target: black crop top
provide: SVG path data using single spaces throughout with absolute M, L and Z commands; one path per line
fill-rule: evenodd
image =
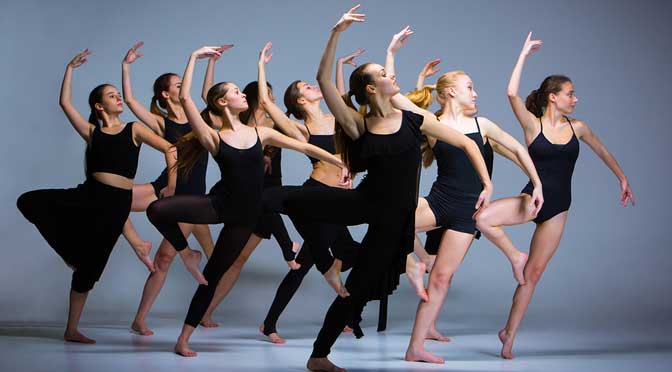
M 311 134 L 308 139 L 308 143 L 320 148 L 332 154 L 336 153 L 334 141 L 334 134 L 326 135 L 317 135 Z M 320 160 L 307 155 L 312 164 L 314 165 Z
M 87 174 L 98 172 L 110 173 L 133 179 L 137 169 L 140 146 L 136 146 L 133 141 L 133 122 L 126 124 L 124 128 L 117 134 L 107 134 L 97 127 L 93 130 L 90 144 L 87 153 Z

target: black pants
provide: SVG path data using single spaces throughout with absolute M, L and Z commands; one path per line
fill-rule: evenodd
M 276 327 L 277 321 L 280 316 L 300 286 L 305 276 L 310 270 L 314 264 L 310 249 L 305 243 L 295 261 L 302 266 L 296 270 L 289 270 L 277 289 L 274 299 L 264 321 L 264 334 L 268 335 L 277 332 Z M 333 238 L 330 244 L 333 250 L 339 252 L 339 259 L 343 260 L 342 272 L 351 269 L 360 245 L 352 237 L 346 226 L 328 225 L 334 228 L 329 233 Z
M 210 224 L 225 223 L 215 244 L 213 252 L 204 269 L 203 273 L 209 285 L 199 285 L 193 297 L 184 324 L 197 327 L 211 302 L 220 279 L 238 257 L 249 238 L 254 228 L 254 219 L 248 218 L 237 219 L 235 211 L 219 211 L 214 208 L 212 200 L 213 196 L 178 196 L 157 200 L 148 206 L 147 213 L 149 219 L 169 242 L 179 251 L 187 247 L 187 242 L 179 227 L 178 222 L 197 224 Z
M 352 319 L 356 323 L 366 303 L 374 299 L 383 299 L 399 285 L 399 275 L 404 272 L 406 256 L 412 251 L 413 246 L 415 206 L 395 206 L 390 203 L 375 203 L 370 195 L 361 190 L 321 189 L 304 188 L 289 193 L 285 203 L 285 210 L 296 222 L 307 221 L 348 225 L 368 223 L 369 227 L 362 243 L 361 251 L 347 279 L 345 285 L 351 295 L 345 298 L 337 297 L 327 312 L 323 325 L 314 344 L 313 357 L 326 357 L 348 320 Z M 305 241 L 312 246 L 313 239 L 320 239 L 309 231 Z
M 264 211 L 254 229 L 254 234 L 264 239 L 270 239 L 271 235 L 274 237 L 280 248 L 285 261 L 293 261 L 296 257 L 296 253 L 292 250 L 293 244 L 282 218 L 278 212 L 269 209 Z M 273 203 L 272 198 L 276 197 L 277 193 L 272 190 L 282 186 L 279 178 L 277 182 L 266 181 L 264 187 L 263 204 Z
M 26 219 L 35 225 L 47 242 L 65 262 L 75 268 L 72 276 L 71 289 L 79 293 L 86 293 L 92 289 L 101 276 L 111 253 L 121 233 L 125 222 L 129 215 L 132 199 L 132 191 L 121 189 L 101 183 L 92 178 L 75 188 L 69 189 L 48 189 L 31 191 L 23 194 L 17 199 L 17 206 Z

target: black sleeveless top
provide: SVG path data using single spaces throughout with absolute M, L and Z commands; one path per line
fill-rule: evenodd
M 439 140 L 437 140 L 432 150 L 437 160 L 438 176 L 432 187 L 433 190 L 473 197 L 478 197 L 482 189 L 482 184 L 478 174 L 471 163 L 469 158 L 463 150 Z M 476 143 L 487 165 L 489 160 L 486 159 L 485 147 L 480 130 L 480 126 L 477 119 L 475 118 L 478 131 L 464 134 Z M 489 172 L 491 172 L 492 166 L 492 149 L 490 146 L 490 159 Z
M 221 176 L 219 181 L 211 188 L 210 195 L 214 196 L 213 203 L 220 213 L 225 208 L 228 215 L 234 214 L 242 219 L 255 221 L 261 209 L 261 203 L 264 184 L 264 167 L 262 145 L 257 132 L 257 140 L 253 146 L 246 149 L 239 149 L 226 144 L 219 135 L 219 150 L 214 159 L 219 167 Z
M 332 154 L 336 153 L 334 141 L 334 134 L 322 135 L 317 135 L 311 134 L 307 126 L 306 126 L 309 136 L 308 143 L 320 148 Z M 311 164 L 315 165 L 319 160 L 319 159 L 314 158 L 307 155 L 311 163 Z
M 402 111 L 402 119 L 400 128 L 397 132 L 385 135 L 372 133 L 367 130 L 357 141 L 356 145 L 359 151 L 358 160 L 358 165 L 367 170 L 367 174 L 356 189 L 364 191 L 370 199 L 382 209 L 409 210 L 414 211 L 418 200 L 418 189 L 422 155 L 420 146 L 424 138 L 420 130 L 424 117 L 409 111 Z
M 131 179 L 135 178 L 138 162 L 140 147 L 135 145 L 133 141 L 133 133 L 132 129 L 134 122 L 126 124 L 124 128 L 117 134 L 110 134 L 104 133 L 98 126 L 93 130 L 90 144 L 87 150 L 87 156 L 86 160 L 87 168 L 87 174 L 91 174 L 97 172 L 102 172 L 116 174 Z
M 208 155 L 207 151 L 203 151 L 199 156 L 187 178 L 178 174 L 176 188 L 176 194 L 194 194 L 201 195 L 205 193 L 205 182 L 207 170 L 208 159 Z M 164 139 L 172 144 L 177 143 L 181 137 L 192 132 L 192 128 L 189 123 L 179 124 L 166 117 L 164 120 Z M 156 181 L 163 187 L 167 184 L 168 172 L 165 168 Z M 177 155 L 179 160 L 179 150 Z

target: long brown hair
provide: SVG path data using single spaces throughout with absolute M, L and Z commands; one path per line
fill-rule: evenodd
M 175 144 L 178 152 L 177 169 L 178 173 L 183 176 L 188 176 L 196 163 L 205 150 L 196 136 L 193 131 L 181 137 L 179 141 Z M 221 108 L 215 102 L 225 96 L 230 87 L 228 82 L 221 82 L 211 87 L 207 94 L 206 100 L 207 106 L 201 113 L 202 119 L 212 128 L 214 128 L 212 115 L 221 116 L 223 112 Z M 231 123 L 222 122 L 223 126 Z
M 164 73 L 158 77 L 155 81 L 153 85 L 153 95 L 150 107 L 150 111 L 155 114 L 161 116 L 165 118 L 169 115 L 162 110 L 167 110 L 168 105 L 167 100 L 161 93 L 169 90 L 170 86 L 170 81 L 171 77 L 175 76 L 179 77 L 179 75 L 172 73 Z
M 96 127 L 97 130 L 101 128 L 100 118 L 96 109 L 95 105 L 102 102 L 103 94 L 105 88 L 109 86 L 114 88 L 114 86 L 108 83 L 104 83 L 97 86 L 91 91 L 88 98 L 88 102 L 90 109 L 90 113 L 88 121 Z M 90 143 L 85 150 L 85 163 L 84 167 L 86 179 L 91 176 L 89 169 L 89 161 Z

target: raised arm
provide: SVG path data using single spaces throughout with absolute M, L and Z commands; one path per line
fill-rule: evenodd
M 82 116 L 72 103 L 72 86 L 72 78 L 73 70 L 86 62 L 88 57 L 91 53 L 88 48 L 76 55 L 67 65 L 61 88 L 60 94 L 59 103 L 70 123 L 80 136 L 88 143 L 90 142 L 91 135 L 94 125 Z
M 617 161 L 614 157 L 596 136 L 585 122 L 576 119 L 573 123 L 578 138 L 587 144 L 600 158 L 611 171 L 615 174 L 618 179 L 621 190 L 620 201 L 623 206 L 627 206 L 629 200 L 634 207 L 635 203 L 635 199 L 627 178 Z
M 532 183 L 534 188 L 532 196 L 532 202 L 536 207 L 534 213 L 536 216 L 543 204 L 543 199 L 542 184 L 532 160 L 526 148 L 510 135 L 501 129 L 498 125 L 486 118 L 480 117 L 479 122 L 480 126 L 484 134 L 487 138 L 492 140 L 514 155 L 517 161 L 514 161 L 523 171 L 529 178 Z
M 143 56 L 143 53 L 137 53 L 137 50 L 145 44 L 141 40 L 128 50 L 122 62 L 122 89 L 124 100 L 133 113 L 157 135 L 164 136 L 164 127 L 165 123 L 163 118 L 150 112 L 142 103 L 135 98 L 133 94 L 130 73 L 130 65 L 135 61 Z
M 416 90 L 423 89 L 425 80 L 427 77 L 435 75 L 440 70 L 436 66 L 442 61 L 439 59 L 435 59 L 426 63 L 421 71 L 418 76 L 416 83 Z
M 345 82 L 344 80 L 343 67 L 344 64 L 349 64 L 355 67 L 358 65 L 354 62 L 354 58 L 358 57 L 364 53 L 365 49 L 359 47 L 355 52 L 341 57 L 337 59 L 336 68 L 336 85 L 339 92 L 343 97 L 346 93 Z
M 179 95 L 180 100 L 182 104 L 193 132 L 203 147 L 212 154 L 218 150 L 219 140 L 218 133 L 205 122 L 201 116 L 199 111 L 191 97 L 190 90 L 192 83 L 195 64 L 197 59 L 209 57 L 213 55 L 221 55 L 221 47 L 214 47 L 205 46 L 195 51 L 191 54 L 183 76 L 183 79 Z
M 537 120 L 535 115 L 528 111 L 522 98 L 518 95 L 523 66 L 528 56 L 540 49 L 541 45 L 543 44 L 541 40 L 531 40 L 532 32 L 529 32 L 515 66 L 511 74 L 507 90 L 507 95 L 513 111 L 525 133 L 527 138 L 529 133 L 531 138 L 536 131 Z
M 420 130 L 425 134 L 438 139 L 463 150 L 469 159 L 477 173 L 483 185 L 483 189 L 474 208 L 487 207 L 492 196 L 493 186 L 489 176 L 485 162 L 476 143 L 463 134 L 438 121 L 435 117 L 425 116 L 422 124 Z
M 406 26 L 398 33 L 393 35 L 390 43 L 387 48 L 385 68 L 386 72 L 389 76 L 395 75 L 395 63 L 394 58 L 396 53 L 400 48 L 404 46 L 408 39 L 413 33 L 410 26 Z
M 289 136 L 299 141 L 307 142 L 308 134 L 306 127 L 291 119 L 269 98 L 267 83 L 266 78 L 265 67 L 272 57 L 270 50 L 272 46 L 272 42 L 267 42 L 260 53 L 258 63 L 258 100 L 263 109 L 268 113 L 275 124 L 285 133 Z
M 133 133 L 137 143 L 144 143 L 165 154 L 165 159 L 168 172 L 168 180 L 167 185 L 164 189 L 160 190 L 160 197 L 165 197 L 174 195 L 176 184 L 176 173 L 177 151 L 175 147 L 168 142 L 162 137 L 158 136 L 147 128 L 141 125 L 133 125 Z
M 209 59 L 205 75 L 203 84 L 201 98 L 202 96 L 203 101 L 207 103 L 207 94 L 210 89 L 214 84 L 214 67 L 216 62 L 220 57 L 222 55 L 212 55 Z M 233 44 L 226 44 L 221 46 L 222 52 L 233 47 Z
M 350 138 L 355 139 L 359 138 L 364 132 L 364 123 L 363 116 L 345 103 L 341 97 L 336 86 L 332 80 L 332 71 L 334 63 L 336 49 L 340 32 L 344 31 L 354 22 L 364 22 L 364 14 L 355 13 L 361 6 L 357 5 L 344 14 L 332 29 L 326 46 L 321 59 L 317 74 L 317 80 L 327 105 L 331 112 L 335 117 L 336 121 Z

